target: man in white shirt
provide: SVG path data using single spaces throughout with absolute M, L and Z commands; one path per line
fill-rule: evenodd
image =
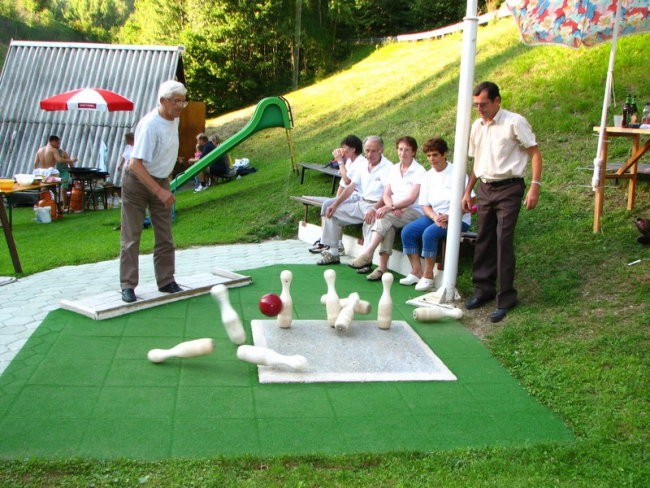
M 122 292 L 122 300 L 128 303 L 136 301 L 135 289 L 139 279 L 139 248 L 144 219 L 148 208 L 154 231 L 154 264 L 156 281 L 160 292 L 175 293 L 182 290 L 174 279 L 175 267 L 175 252 L 172 234 L 172 207 L 176 198 L 169 188 L 169 177 L 174 167 L 178 155 L 179 141 L 178 127 L 180 114 L 183 108 L 187 106 L 186 89 L 183 84 L 173 80 L 163 82 L 158 91 L 158 103 L 157 108 L 145 115 L 138 124 L 135 131 L 135 139 L 128 166 L 124 170 L 122 180 L 122 190 L 120 274 L 120 281 Z
M 383 156 L 383 140 L 378 136 L 368 136 L 364 141 L 363 145 L 367 163 L 356 166 L 350 177 L 350 183 L 326 209 L 323 221 L 321 244 L 329 246 L 329 250 L 323 251 L 321 260 L 317 261 L 317 265 L 331 265 L 340 263 L 338 244 L 342 237 L 342 226 L 363 223 L 364 240 L 369 238 L 370 226 L 375 222 L 375 212 L 382 204 L 385 178 L 393 163 Z
M 531 211 L 538 203 L 542 173 L 542 157 L 530 125 L 524 116 L 502 109 L 499 88 L 496 84 L 488 81 L 480 83 L 473 91 L 473 102 L 480 116 L 471 126 L 468 155 L 474 158 L 474 163 L 462 201 L 463 211 L 471 210 L 471 192 L 477 180 L 478 229 L 473 262 L 473 280 L 475 295 L 466 302 L 466 309 L 478 308 L 496 296 L 497 306 L 490 316 L 491 322 L 498 322 L 504 318 L 509 310 L 517 305 L 517 292 L 514 286 L 515 267 L 514 232 L 525 191 L 524 174 L 530 157 L 532 169 L 531 185 L 525 197 L 525 207 Z

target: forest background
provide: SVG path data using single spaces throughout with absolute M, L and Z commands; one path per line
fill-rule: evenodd
M 361 46 L 370 46 L 384 38 L 406 33 L 426 31 L 462 21 L 466 8 L 465 2 L 455 0 L 0 0 L 0 57 L 3 61 L 10 40 L 35 40 L 97 42 L 113 44 L 182 45 L 187 49 L 183 60 L 189 95 L 192 99 L 206 102 L 209 117 L 214 116 L 255 103 L 264 96 L 283 93 L 292 88 L 309 85 L 335 72 Z M 501 1 L 479 0 L 480 11 L 496 8 Z

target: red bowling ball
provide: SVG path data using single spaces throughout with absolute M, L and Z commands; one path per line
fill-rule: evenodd
M 276 294 L 269 293 L 262 296 L 259 302 L 259 308 L 262 313 L 267 316 L 271 317 L 275 317 L 281 312 L 282 308 L 282 302 L 280 297 Z

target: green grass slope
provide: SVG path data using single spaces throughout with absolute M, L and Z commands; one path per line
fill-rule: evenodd
M 463 322 L 483 338 L 492 352 L 531 394 L 560 415 L 577 437 L 575 444 L 528 447 L 333 458 L 202 460 L 161 463 L 110 463 L 17 461 L 2 464 L 0 486 L 37 486 L 39 482 L 75 486 L 137 485 L 148 481 L 157 486 L 489 486 L 638 487 L 650 485 L 648 454 L 648 338 L 650 282 L 650 250 L 637 244 L 633 216 L 650 214 L 650 194 L 647 182 L 640 182 L 635 211 L 626 211 L 626 183 L 607 189 L 602 232 L 592 233 L 593 201 L 590 180 L 597 139 L 592 129 L 599 121 L 610 45 L 578 50 L 552 46 L 527 47 L 521 44 L 511 18 L 479 29 L 475 80 L 491 79 L 501 86 L 504 107 L 527 115 L 537 135 L 545 166 L 540 204 L 534 211 L 522 211 L 517 231 L 517 284 L 523 304 L 499 325 L 490 325 L 481 314 L 469 314 Z M 408 133 L 420 141 L 439 134 L 453 144 L 461 36 L 452 36 L 441 40 L 382 46 L 351 67 L 315 85 L 287 95 L 296 121 L 292 136 L 298 160 L 325 162 L 344 134 L 379 134 L 385 138 L 388 157 L 397 160 L 393 140 Z M 313 174 L 301 185 L 291 169 L 284 130 L 272 129 L 258 133 L 235 150 L 233 157 L 248 157 L 259 172 L 201 193 L 179 192 L 175 239 L 179 247 L 294 237 L 303 207 L 289 200 L 290 195 L 328 193 L 330 179 Z M 117 210 L 70 216 L 49 226 L 35 225 L 31 209 L 19 209 L 15 214 L 16 238 L 26 272 L 115 257 L 119 250 Z M 641 101 L 650 100 L 650 79 L 647 75 L 647 49 L 650 35 L 626 37 L 619 41 L 615 74 L 616 114 L 621 111 L 620 102 L 629 90 L 638 94 Z M 244 125 L 251 109 L 212 120 L 211 129 L 227 137 Z M 463 258 L 457 283 L 462 294 L 470 293 L 470 262 Z M 611 158 L 621 160 L 630 152 L 629 141 L 615 140 L 610 147 Z M 6 255 L 0 263 L 0 274 L 13 274 Z M 145 233 L 144 250 L 151 250 L 151 233 Z M 641 259 L 634 267 L 626 263 Z

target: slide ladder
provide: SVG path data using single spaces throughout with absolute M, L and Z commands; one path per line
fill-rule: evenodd
M 242 129 L 224 141 L 217 147 L 183 172 L 178 174 L 170 183 L 170 191 L 175 191 L 188 181 L 210 165 L 220 157 L 230 151 L 256 132 L 269 128 L 282 127 L 286 130 L 293 170 L 297 171 L 295 161 L 293 147 L 289 130 L 293 128 L 293 119 L 289 103 L 284 97 L 268 97 L 261 100 L 256 107 L 252 117 Z

